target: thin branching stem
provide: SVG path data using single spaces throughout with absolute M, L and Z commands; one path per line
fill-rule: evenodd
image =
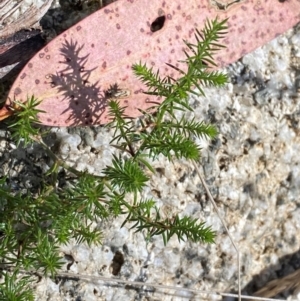
M 201 174 L 201 172 L 199 168 L 197 163 L 194 161 L 192 161 L 195 168 L 203 186 L 216 212 L 223 225 L 230 240 L 235 250 L 237 255 L 238 275 L 238 291 L 239 301 L 241 300 L 241 294 L 240 275 L 240 254 L 239 249 L 234 240 L 228 229 L 225 221 L 222 217 L 212 196 L 208 187 Z

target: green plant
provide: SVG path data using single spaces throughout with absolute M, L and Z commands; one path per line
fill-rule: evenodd
M 0 300 L 2 301 L 6 300 L 13 301 L 33 301 L 34 299 L 34 295 L 32 291 L 29 287 L 29 285 L 32 279 L 28 276 L 24 276 L 19 278 L 18 280 L 17 273 L 16 271 L 11 274 L 7 273 L 2 273 L 4 277 L 4 282 L 1 286 L 0 295 Z
M 156 235 L 162 235 L 165 245 L 174 234 L 180 240 L 189 239 L 195 242 L 213 243 L 216 233 L 204 223 L 187 216 L 180 218 L 178 215 L 163 217 L 154 199 L 141 199 L 141 193 L 148 184 L 150 173 L 155 173 L 148 159 L 153 159 L 162 154 L 169 160 L 181 158 L 196 160 L 200 158 L 201 148 L 194 142 L 193 137 L 214 138 L 218 132 L 213 125 L 186 119 L 185 112 L 193 110 L 188 102 L 189 93 L 204 95 L 203 86 L 223 86 L 227 81 L 227 77 L 223 73 L 209 70 L 210 66 L 215 66 L 212 54 L 223 46 L 217 42 L 226 32 L 225 22 L 216 20 L 206 23 L 204 30 L 195 32 L 196 44 L 184 41 L 190 52 L 185 52 L 187 58 L 180 63 L 187 65 L 184 70 L 168 64 L 182 75 L 176 80 L 170 77 L 160 78 L 159 71 L 155 72 L 144 64 L 140 63 L 133 65 L 133 71 L 148 88 L 147 94 L 160 96 L 164 98 L 163 102 L 155 105 L 147 111 L 142 111 L 143 116 L 140 120 L 140 127 L 136 127 L 132 119 L 124 114 L 125 108 L 116 100 L 112 98 L 108 104 L 111 121 L 108 126 L 115 130 L 111 144 L 121 151 L 118 155 L 114 156 L 111 166 L 107 166 L 103 171 L 103 176 L 95 176 L 68 166 L 51 151 L 43 141 L 36 114 L 41 113 L 36 107 L 39 103 L 33 96 L 24 104 L 17 102 L 13 108 L 15 115 L 9 126 L 12 131 L 12 137 L 16 139 L 17 144 L 40 143 L 52 160 L 52 168 L 44 175 L 43 184 L 38 194 L 28 191 L 24 193 L 16 193 L 6 183 L 6 177 L 0 180 L 0 255 L 4 280 L 0 287 L 0 300 L 22 300 L 18 284 L 23 283 L 24 279 L 18 281 L 14 278 L 16 296 L 11 295 L 8 286 L 18 270 L 35 271 L 54 276 L 62 264 L 57 252 L 59 244 L 65 244 L 75 237 L 78 243 L 101 243 L 102 231 L 92 228 L 92 223 L 98 220 L 121 215 L 125 216 L 122 226 L 131 222 L 131 229 L 144 232 L 147 240 Z M 76 176 L 63 189 L 57 185 L 57 173 L 63 169 Z M 10 275 L 6 267 L 13 267 L 15 272 Z M 176 111 L 182 111 L 182 117 L 176 118 Z M 126 201 L 128 194 L 132 195 L 132 202 Z M 194 86 L 199 92 L 193 91 Z

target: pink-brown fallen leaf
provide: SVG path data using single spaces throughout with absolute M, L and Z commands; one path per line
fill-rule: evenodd
M 69 126 L 99 124 L 108 122 L 106 103 L 109 98 L 117 97 L 123 105 L 127 106 L 127 114 L 134 117 L 140 115 L 138 108 L 145 109 L 150 106 L 152 101 L 157 101 L 156 97 L 143 94 L 145 87 L 133 74 L 131 67 L 134 63 L 143 62 L 155 70 L 159 69 L 161 76 L 170 75 L 176 78 L 180 75 L 164 63 L 179 66 L 177 61 L 185 59 L 183 39 L 194 43 L 195 28 L 201 30 L 204 26 L 206 19 L 212 20 L 218 16 L 219 20 L 228 19 L 228 34 L 222 43 L 228 47 L 219 52 L 216 58 L 219 67 L 232 63 L 247 53 L 264 44 L 293 26 L 300 20 L 300 2 L 296 0 L 279 1 L 275 0 L 238 0 L 225 4 L 203 0 L 176 1 L 152 0 L 120 0 L 96 12 L 69 29 L 52 41 L 29 61 L 17 78 L 11 89 L 5 106 L 0 112 L 0 120 L 10 115 L 9 105 L 13 99 L 24 101 L 33 95 L 42 101 L 38 108 L 47 112 L 39 116 L 41 122 L 46 125 L 55 126 Z

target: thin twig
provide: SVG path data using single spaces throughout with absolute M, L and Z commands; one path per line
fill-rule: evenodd
M 193 163 L 197 171 L 197 172 L 202 184 L 204 187 L 215 210 L 225 229 L 228 235 L 231 242 L 235 249 L 237 254 L 238 272 L 238 291 L 239 301 L 241 300 L 241 295 L 240 276 L 240 254 L 239 250 L 232 237 L 226 225 L 225 221 L 221 216 L 214 200 L 207 185 L 204 180 L 202 176 L 199 168 L 195 161 L 193 159 Z
M 224 293 L 216 291 L 210 290 L 209 291 L 203 290 L 191 289 L 183 287 L 173 286 L 162 285 L 158 284 L 141 282 L 135 281 L 124 280 L 115 278 L 110 278 L 101 276 L 85 275 L 81 275 L 70 273 L 66 273 L 62 272 L 57 274 L 57 276 L 69 278 L 77 278 L 81 280 L 96 281 L 116 282 L 119 283 L 131 285 L 135 285 L 147 287 L 153 287 L 161 289 L 169 289 L 177 291 L 181 291 L 190 292 L 196 294 L 202 294 L 215 295 L 225 297 L 238 297 L 241 301 L 241 298 L 245 300 L 251 300 L 272 301 L 281 301 L 283 300 L 258 297 L 249 296 L 238 294 Z

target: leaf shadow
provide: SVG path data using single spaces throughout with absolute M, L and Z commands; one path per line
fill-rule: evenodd
M 59 94 L 62 98 L 61 101 L 68 102 L 68 106 L 62 113 L 70 112 L 67 121 L 68 126 L 85 125 L 99 124 L 99 120 L 104 112 L 107 105 L 108 98 L 104 90 L 102 91 L 98 81 L 94 82 L 90 82 L 91 73 L 98 67 L 93 67 L 89 69 L 86 66 L 89 59 L 89 54 L 81 54 L 85 44 L 80 45 L 72 40 L 68 41 L 66 39 L 59 51 L 63 59 L 59 63 L 63 65 L 62 69 L 54 74 L 49 75 L 50 80 L 49 84 L 51 88 L 56 88 Z

